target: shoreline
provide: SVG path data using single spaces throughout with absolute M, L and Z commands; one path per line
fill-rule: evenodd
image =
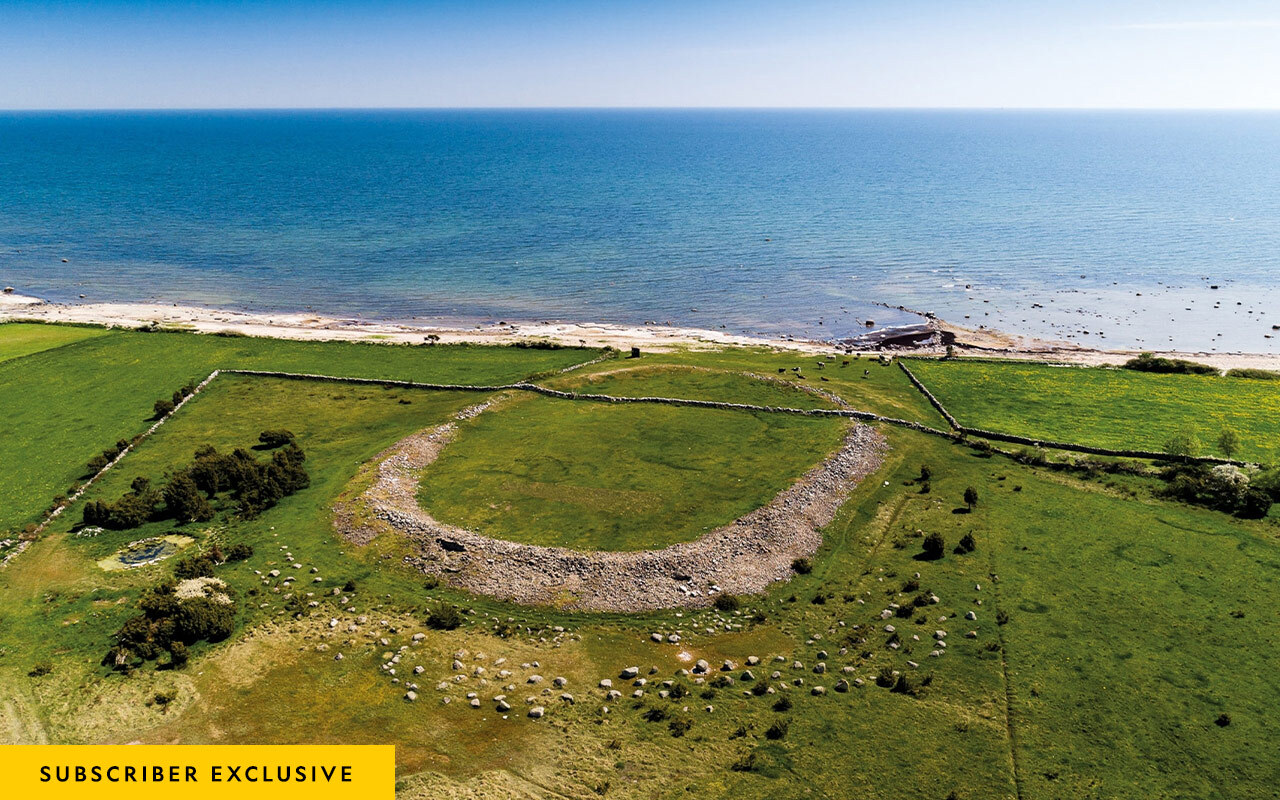
M 158 303 L 55 303 L 14 292 L 0 293 L 0 321 L 29 321 L 135 328 L 152 325 L 168 330 L 300 340 L 419 344 L 434 336 L 437 342 L 506 345 L 531 341 L 547 341 L 566 346 L 612 347 L 623 351 L 635 347 L 652 352 L 664 352 L 680 348 L 767 347 L 810 353 L 846 352 L 929 355 L 943 355 L 949 342 L 959 357 L 984 357 L 1092 366 L 1117 365 L 1143 351 L 1161 356 L 1194 360 L 1223 369 L 1242 368 L 1280 369 L 1280 355 L 1269 354 L 1123 349 L 1103 350 L 989 329 L 967 329 L 931 316 L 923 316 L 920 324 L 876 329 L 858 337 L 834 341 L 741 335 L 703 329 L 657 325 L 628 326 L 603 323 L 556 321 L 521 321 L 465 327 L 435 326 L 386 321 L 347 319 L 308 313 L 262 313 Z

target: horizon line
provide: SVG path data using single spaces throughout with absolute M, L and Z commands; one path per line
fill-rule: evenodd
M 0 107 L 0 113 L 57 112 L 73 113 L 96 112 L 221 112 L 358 111 L 974 111 L 1041 112 L 1046 111 L 1069 112 L 1280 112 L 1280 106 L 1205 106 L 1191 107 L 1169 106 L 951 106 L 942 105 L 861 106 L 709 105 L 541 105 L 369 106 L 95 106 L 73 107 Z

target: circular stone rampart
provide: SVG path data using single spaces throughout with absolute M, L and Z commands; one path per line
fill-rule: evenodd
M 384 530 L 398 532 L 416 544 L 417 553 L 404 558 L 408 564 L 466 591 L 524 604 L 553 605 L 561 608 L 621 612 L 710 605 L 718 592 L 747 594 L 763 592 L 771 583 L 791 577 L 793 560 L 814 554 L 822 542 L 821 528 L 830 523 L 849 492 L 880 465 L 887 445 L 882 435 L 870 426 L 855 423 L 845 435 L 841 448 L 763 506 L 696 539 L 649 551 L 582 551 L 499 540 L 437 520 L 418 504 L 417 491 L 422 474 L 457 433 L 455 421 L 408 436 L 378 456 L 372 464 L 372 483 L 359 496 L 336 507 L 335 525 L 343 536 L 362 544 Z M 457 417 L 464 419 L 485 411 L 487 403 L 461 411 Z

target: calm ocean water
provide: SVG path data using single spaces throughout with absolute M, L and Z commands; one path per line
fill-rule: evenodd
M 366 112 L 0 113 L 0 282 L 53 300 L 153 300 L 428 321 L 554 319 L 655 322 L 829 338 L 911 319 L 874 302 L 929 310 L 953 321 L 1100 344 L 1280 352 L 1280 281 L 1280 113 L 766 111 L 376 111 Z

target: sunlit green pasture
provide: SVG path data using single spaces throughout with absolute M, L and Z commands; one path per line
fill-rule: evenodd
M 1280 387 L 1275 382 L 1213 376 L 1152 374 L 1116 369 L 1070 367 L 1011 361 L 947 361 L 910 360 L 906 363 L 962 425 L 1005 433 L 1118 449 L 1161 450 L 1167 441 L 1180 434 L 1190 434 L 1199 439 L 1201 455 L 1222 455 L 1216 442 L 1225 427 L 1236 431 L 1242 443 L 1238 457 L 1273 462 L 1280 458 Z

